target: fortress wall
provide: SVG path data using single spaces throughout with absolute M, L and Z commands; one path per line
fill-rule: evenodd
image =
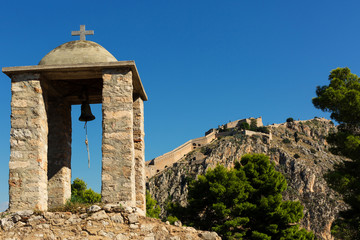
M 246 136 L 251 136 L 255 135 L 264 137 L 268 138 L 269 142 L 269 144 L 272 139 L 272 135 L 270 131 L 270 134 L 263 133 L 261 132 L 257 132 L 249 130 L 245 130 L 245 132 L 244 132 Z
M 235 128 L 238 124 L 240 122 L 244 121 L 244 119 L 240 120 L 239 120 L 227 123 L 226 126 L 228 129 L 233 128 Z
M 154 165 L 149 165 L 150 161 L 149 160 L 146 164 L 146 177 L 150 178 L 158 172 L 158 170 L 160 171 L 171 165 L 179 160 L 185 155 L 195 149 L 209 143 L 214 139 L 215 139 L 215 132 L 212 132 L 206 136 L 190 140 L 178 147 L 173 150 L 158 157 L 152 160 L 153 164 Z

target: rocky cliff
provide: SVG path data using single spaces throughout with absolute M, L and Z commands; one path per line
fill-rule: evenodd
M 158 202 L 162 209 L 162 216 L 166 216 L 166 206 L 169 201 L 176 201 L 185 206 L 187 199 L 188 183 L 199 174 L 204 174 L 208 168 L 214 168 L 218 163 L 231 168 L 236 160 L 240 160 L 242 155 L 249 153 L 265 153 L 275 164 L 277 170 L 284 174 L 287 180 L 288 187 L 284 194 L 284 200 L 299 200 L 304 206 L 304 216 L 301 225 L 308 230 L 312 230 L 321 239 L 333 239 L 330 232 L 331 225 L 339 210 L 346 208 L 340 197 L 326 185 L 323 175 L 336 163 L 347 159 L 332 154 L 328 151 L 329 146 L 325 139 L 328 134 L 337 130 L 331 121 L 320 118 L 305 121 L 297 121 L 267 126 L 273 136 L 271 141 L 262 135 L 247 136 L 241 131 L 235 128 L 229 132 L 229 136 L 219 138 L 207 145 L 188 154 L 176 163 L 149 179 L 147 186 L 151 194 Z

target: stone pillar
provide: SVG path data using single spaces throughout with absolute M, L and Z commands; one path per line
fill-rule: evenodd
M 135 206 L 135 180 L 134 157 L 133 124 L 133 95 L 132 74 L 131 70 L 124 70 L 120 71 L 114 70 L 105 70 L 103 73 L 103 90 L 102 95 L 103 127 L 102 152 L 102 201 L 106 203 L 120 203 L 129 206 Z
M 71 105 L 63 102 L 52 102 L 48 101 L 48 124 L 49 128 L 48 141 L 48 207 L 51 208 L 57 207 L 65 204 L 67 200 L 71 198 Z
M 48 198 L 47 189 L 47 141 L 48 129 L 46 107 L 46 100 L 44 100 L 44 96 L 40 80 L 40 74 L 19 74 L 12 77 L 11 121 L 10 144 L 11 152 L 9 166 L 9 207 L 11 212 L 22 210 L 37 210 L 46 211 Z
M 145 134 L 144 131 L 144 106 L 143 101 L 140 97 L 136 97 L 133 103 L 134 125 L 134 130 L 133 128 L 134 136 L 135 160 L 135 180 L 136 202 L 136 206 L 146 212 L 146 203 L 145 198 L 146 194 L 145 179 L 145 159 L 144 152 L 145 148 L 144 139 Z

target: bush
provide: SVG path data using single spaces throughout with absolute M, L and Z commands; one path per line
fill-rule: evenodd
M 147 189 L 146 194 L 146 216 L 149 217 L 155 218 L 159 218 L 159 217 L 161 210 L 159 206 L 157 205 L 157 201 L 152 198 L 149 191 Z
M 241 122 L 238 127 L 239 127 L 240 130 L 249 130 L 250 129 L 250 125 L 246 122 Z
M 314 154 L 316 153 L 316 150 L 313 148 L 311 148 L 310 151 L 313 155 Z
M 78 178 L 76 178 L 71 185 L 71 197 L 70 202 L 75 203 L 97 203 L 101 201 L 101 194 L 94 192 L 91 188 L 87 189 L 87 184 L 82 180 Z
M 170 216 L 167 217 L 167 222 L 168 220 L 170 224 L 173 225 L 174 225 L 175 222 L 180 220 L 175 216 L 170 215 Z
M 300 155 L 298 154 L 294 154 L 294 158 L 298 159 L 299 157 L 300 159 Z
M 268 150 L 272 153 L 275 153 L 279 150 L 276 148 L 271 148 Z
M 286 144 L 288 144 L 292 142 L 287 138 L 286 138 L 281 141 Z
M 300 140 L 298 132 L 295 132 L 294 134 L 294 138 L 296 143 Z
M 264 126 L 260 127 L 257 127 L 256 131 L 259 132 L 260 132 L 264 133 L 269 134 L 270 132 L 268 128 Z
M 223 126 L 219 128 L 219 132 L 227 132 L 231 130 L 229 128 L 228 130 L 227 124 L 224 124 Z
M 291 117 L 290 117 L 286 119 L 286 122 L 291 123 L 289 122 L 294 122 L 294 119 Z
M 255 119 L 251 119 L 250 128 L 250 130 L 255 131 L 257 130 L 257 123 Z

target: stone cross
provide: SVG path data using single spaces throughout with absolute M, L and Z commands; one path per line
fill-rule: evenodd
M 90 30 L 86 31 L 85 29 L 85 25 L 80 25 L 80 31 L 73 31 L 71 32 L 72 36 L 80 36 L 80 40 L 86 40 L 86 37 L 84 36 L 89 35 L 94 35 L 94 31 L 92 30 Z

